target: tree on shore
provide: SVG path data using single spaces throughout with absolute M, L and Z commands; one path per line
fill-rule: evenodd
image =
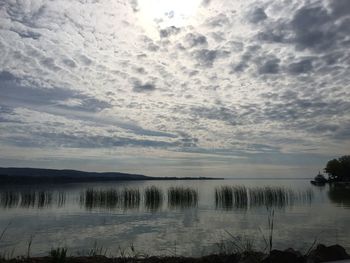
M 329 160 L 326 166 L 325 171 L 328 175 L 330 180 L 333 181 L 350 181 L 350 155 L 346 155 L 337 159 Z

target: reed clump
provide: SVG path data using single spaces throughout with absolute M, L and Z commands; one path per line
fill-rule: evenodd
M 141 199 L 141 195 L 139 189 L 135 188 L 124 188 L 122 192 L 123 204 L 123 208 L 126 209 L 132 209 L 139 208 Z
M 163 201 L 163 192 L 158 188 L 154 186 L 149 186 L 151 187 L 147 187 L 144 192 L 144 201 L 146 209 L 151 211 L 155 211 L 159 209 L 162 205 Z
M 238 208 L 246 208 L 248 204 L 248 198 L 247 191 L 246 187 L 242 186 L 223 186 L 215 189 L 215 201 L 216 207 L 225 209 Z
M 103 208 L 112 209 L 117 207 L 120 199 L 120 195 L 119 195 L 118 191 L 114 190 L 115 189 L 103 190 L 95 190 L 91 188 L 86 190 L 84 194 L 82 194 L 80 199 L 81 201 L 87 209 L 99 208 Z
M 114 209 L 118 208 L 127 209 L 138 208 L 140 204 L 141 196 L 139 189 L 135 188 L 125 188 L 121 190 L 113 189 L 102 190 L 100 189 L 97 190 L 90 188 L 81 193 L 80 199 L 81 205 L 85 206 L 85 208 L 89 210 L 97 208 L 106 209 Z
M 181 187 L 172 187 L 168 189 L 168 204 L 170 208 L 185 208 L 194 207 L 198 205 L 198 195 L 197 191 L 191 188 Z
M 268 207 L 273 207 L 282 208 L 287 206 L 292 205 L 296 202 L 311 202 L 313 198 L 313 193 L 311 189 L 303 191 L 295 191 L 282 187 L 263 187 L 247 188 L 243 186 L 223 186 L 215 189 L 215 203 L 217 208 L 222 208 L 227 209 L 234 208 L 245 209 L 249 207 L 263 206 Z
M 43 208 L 52 205 L 53 201 L 53 193 L 48 191 L 4 191 L 0 193 L 0 206 L 6 208 L 13 208 L 17 207 L 26 208 Z
M 286 189 L 282 187 L 264 187 L 262 188 L 254 188 L 249 191 L 250 199 L 251 206 L 263 206 L 261 205 L 268 207 L 284 207 L 289 204 L 293 201 L 295 197 L 293 191 Z
M 0 203 L 1 207 L 6 208 L 8 208 L 17 207 L 20 200 L 20 196 L 19 193 L 11 191 L 3 191 L 5 192 L 0 192 Z
M 215 201 L 216 207 L 227 209 L 233 208 L 233 194 L 232 187 L 226 186 L 221 186 L 220 188 L 216 188 L 215 191 Z

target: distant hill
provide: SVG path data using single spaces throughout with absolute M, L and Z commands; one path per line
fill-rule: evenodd
M 144 175 L 123 173 L 113 172 L 89 172 L 74 170 L 66 170 L 68 169 L 61 170 L 51 169 L 29 168 L 0 168 L 0 183 L 41 183 L 39 182 L 48 183 L 59 183 L 78 182 L 101 181 L 129 180 L 144 180 L 151 179 L 153 178 Z
M 223 179 L 221 178 L 197 177 L 152 177 L 143 175 L 114 172 L 88 172 L 76 170 L 69 170 L 65 169 L 61 170 L 55 169 L 27 168 L 0 168 L 0 184 L 32 184 L 47 183 L 51 184 L 58 183 L 73 183 L 86 182 L 109 181 L 120 181 L 143 180 L 210 180 Z

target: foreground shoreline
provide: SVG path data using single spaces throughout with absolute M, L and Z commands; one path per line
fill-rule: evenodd
M 104 255 L 95 254 L 87 256 L 66 256 L 67 250 L 64 248 L 60 248 L 51 250 L 50 255 L 41 257 L 28 257 L 7 258 L 0 254 L 0 263 L 17 263 L 21 262 L 26 263 L 43 263 L 47 262 L 60 263 L 119 263 L 117 262 L 126 263 L 159 263 L 212 263 L 216 262 L 221 263 L 314 263 L 335 261 L 350 262 L 350 256 L 342 246 L 338 245 L 324 246 L 326 245 L 319 244 L 314 248 L 310 248 L 308 252 L 304 255 L 297 251 L 291 248 L 284 250 L 272 250 L 268 253 L 253 251 L 254 250 L 235 252 L 236 253 L 213 254 L 200 257 L 164 256 L 141 256 L 134 252 L 134 254 L 129 254 L 117 257 L 108 257 Z

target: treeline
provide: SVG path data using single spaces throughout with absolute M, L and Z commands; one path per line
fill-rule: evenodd
M 329 177 L 329 181 L 332 182 L 350 182 L 350 155 L 346 155 L 337 159 L 329 160 L 324 170 L 328 175 Z

